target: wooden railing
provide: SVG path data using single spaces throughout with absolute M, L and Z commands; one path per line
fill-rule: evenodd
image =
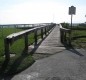
M 69 29 L 63 28 L 61 24 L 59 24 L 60 28 L 60 34 L 61 42 L 66 44 L 71 45 L 71 30 Z M 67 40 L 67 38 L 68 38 L 68 39 Z
M 19 32 L 11 34 L 4 39 L 4 41 L 5 47 L 4 45 L 5 49 L 5 57 L 8 61 L 10 58 L 10 43 L 12 45 L 15 41 L 23 37 L 24 37 L 25 41 L 25 50 L 27 54 L 28 51 L 28 36 L 32 31 L 34 34 L 35 43 L 34 41 L 35 45 L 37 44 L 37 35 L 38 37 L 37 32 L 39 30 L 42 32 L 40 33 L 41 35 L 42 40 L 43 38 L 44 33 L 45 35 L 56 25 L 52 23 L 47 23 L 49 24 L 44 25 L 46 24 L 42 24 L 37 27 L 35 27 L 31 29 L 26 30 Z M 45 32 L 42 31 L 45 30 Z M 17 26 L 17 25 L 16 24 L 16 26 Z

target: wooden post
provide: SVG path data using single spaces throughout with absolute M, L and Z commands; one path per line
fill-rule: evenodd
M 48 31 L 48 35 L 49 33 L 49 24 L 47 27 Z
M 69 45 L 71 45 L 71 31 L 69 31 Z
M 62 33 L 63 39 L 63 44 L 64 42 L 64 37 L 65 39 L 64 34 L 64 29 L 63 31 L 63 35 Z
M 41 28 L 41 37 L 43 40 L 43 28 Z
M 63 37 L 64 39 L 64 34 L 62 28 L 61 31 L 61 41 L 63 44 L 64 40 Z
M 51 30 L 51 25 L 49 25 L 49 30 Z
M 64 42 L 66 42 L 66 30 L 64 33 Z
M 35 45 L 37 45 L 37 28 L 36 30 L 35 28 L 34 33 Z
M 10 56 L 9 49 L 9 43 L 7 37 L 5 40 L 4 38 L 4 42 L 5 52 L 5 58 L 6 60 L 10 60 Z
M 28 53 L 28 36 L 29 35 L 25 34 L 25 52 Z
M 47 29 L 47 34 L 48 32 L 48 26 L 46 27 Z
M 46 26 L 45 28 L 45 36 L 46 34 Z
M 60 28 L 60 39 L 62 43 L 62 32 Z

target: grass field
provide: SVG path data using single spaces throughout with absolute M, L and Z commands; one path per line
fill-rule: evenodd
M 72 45 L 77 48 L 85 48 L 86 50 L 86 30 L 73 30 L 72 33 L 72 37 L 74 37 L 74 39 L 72 41 Z
M 81 25 L 78 26 L 74 27 L 76 26 L 72 26 L 72 39 L 73 37 L 72 42 L 72 46 L 76 48 L 85 48 L 86 50 L 86 26 L 79 26 Z M 62 23 L 62 26 L 65 28 L 67 28 L 71 29 L 71 27 L 66 23 Z M 76 29 L 76 30 L 75 31 L 75 29 Z
M 1 57 L 4 53 L 4 38 L 10 34 L 15 32 L 16 31 L 17 32 L 22 30 L 20 29 L 9 28 L 5 28 L 1 29 L 0 27 L 0 55 Z
M 16 54 L 16 56 L 12 57 L 9 62 L 9 64 L 7 64 L 7 68 L 6 66 L 5 68 L 6 64 L 4 64 L 5 63 L 4 59 L 5 60 L 4 56 L 3 58 L 4 52 L 4 38 L 10 34 L 13 33 L 18 32 L 23 30 L 21 29 L 7 28 L 2 28 L 4 29 L 0 28 L 0 71 L 3 70 L 4 72 L 10 73 L 16 73 L 21 71 L 31 65 L 34 61 L 34 60 L 31 55 L 23 56 L 20 54 L 23 52 L 24 46 L 24 38 L 22 38 L 13 43 L 13 46 L 12 44 L 10 48 L 10 52 L 12 52 L 14 54 Z M 28 38 L 29 44 L 30 44 L 34 42 L 34 35 L 32 32 L 29 36 L 28 34 Z M 3 67 L 6 69 L 5 72 L 3 69 Z M 5 65 L 3 66 L 3 64 Z M 0 73 L 1 75 L 1 72 Z
M 22 29 L 18 29 L 10 28 L 3 28 L 3 34 L 1 29 L 0 34 L 0 56 L 3 56 L 4 54 L 4 38 L 10 34 L 16 32 L 22 31 Z M 24 47 L 24 38 L 22 38 L 13 43 L 13 45 L 11 45 L 10 50 L 11 52 L 17 54 L 17 55 L 21 53 L 23 51 Z M 29 36 L 28 34 L 28 38 L 29 44 L 30 44 L 34 42 L 34 37 L 33 39 L 34 36 L 32 32 Z
M 72 34 L 73 37 L 80 36 L 86 36 L 86 30 L 74 30 L 73 29 Z
M 16 31 L 17 32 L 22 30 L 20 29 L 8 28 L 4 28 L 0 30 L 0 56 L 4 54 L 4 38 L 10 34 L 15 32 Z M 15 30 L 15 31 L 14 32 L 14 30 Z

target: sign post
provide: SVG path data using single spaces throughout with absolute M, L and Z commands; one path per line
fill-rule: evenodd
M 69 15 L 71 15 L 71 30 L 72 28 L 72 21 L 73 13 L 75 16 L 76 12 L 76 7 L 72 6 L 70 7 L 69 8 Z
M 76 7 L 72 6 L 70 7 L 69 8 L 69 15 L 71 15 L 71 27 L 70 38 L 70 46 L 71 44 L 71 40 L 72 34 L 71 36 L 72 30 L 72 18 L 74 14 L 75 16 L 76 12 Z

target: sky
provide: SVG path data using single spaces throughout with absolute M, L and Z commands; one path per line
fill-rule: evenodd
M 73 5 L 74 6 L 76 7 L 76 13 L 77 14 L 73 15 L 73 23 L 82 23 L 86 22 L 86 16 L 85 18 L 86 12 L 86 0 L 0 0 L 0 24 L 25 24 L 40 23 L 49 23 L 53 22 L 57 23 L 66 22 L 70 23 L 71 19 L 71 17 L 68 13 L 69 11 L 69 7 Z

